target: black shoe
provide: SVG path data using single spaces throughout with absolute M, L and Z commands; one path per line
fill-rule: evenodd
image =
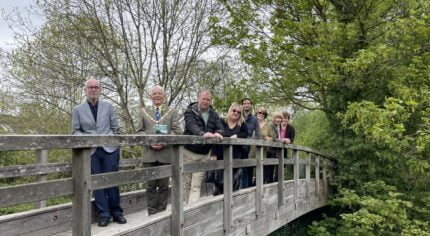
M 100 219 L 98 223 L 98 226 L 101 227 L 105 227 L 109 224 L 110 220 L 109 218 L 102 218 L 104 219 Z
M 127 220 L 122 216 L 116 216 L 118 217 L 114 217 L 113 220 L 113 221 L 118 223 L 119 224 L 123 224 L 127 223 Z

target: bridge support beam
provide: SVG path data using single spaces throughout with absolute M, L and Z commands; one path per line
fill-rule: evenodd
M 184 228 L 184 218 L 183 195 L 183 180 L 182 176 L 183 172 L 183 146 L 176 145 L 171 149 L 173 150 L 171 163 L 172 169 L 172 186 L 171 193 L 172 211 L 171 220 L 172 224 L 171 233 L 172 236 L 182 236 Z
M 278 171 L 278 207 L 280 207 L 284 205 L 284 194 L 283 190 L 284 174 L 284 154 L 286 150 L 284 148 L 282 149 L 281 150 L 281 154 L 279 158 Z
M 300 167 L 298 151 L 296 149 L 292 149 L 292 154 L 294 162 L 293 172 L 294 174 L 294 188 L 293 195 L 295 210 L 297 210 L 297 205 L 298 197 L 299 193 L 298 192 L 299 172 L 299 165 Z
M 233 192 L 233 188 L 232 190 L 233 182 L 233 169 L 232 171 L 233 164 L 233 160 L 232 156 L 233 150 L 233 146 L 231 145 L 226 145 L 228 146 L 224 146 L 224 181 L 223 185 L 224 193 L 224 210 L 223 214 L 224 220 L 224 234 L 228 236 L 231 232 L 233 223 L 232 218 L 232 212 Z
M 263 215 L 262 203 L 263 195 L 263 161 L 265 154 L 265 148 L 260 146 L 257 146 L 256 151 L 256 195 L 255 199 L 256 207 L 256 211 L 255 211 L 257 218 Z
M 319 201 L 320 199 L 320 157 L 318 154 L 316 157 L 315 163 L 316 161 L 315 168 L 315 193 L 318 198 Z
M 91 235 L 91 162 L 90 147 L 85 149 L 73 149 L 72 159 L 72 163 L 73 191 L 73 201 L 72 210 L 73 214 L 72 221 L 72 232 L 73 236 L 82 236 Z
M 48 163 L 48 150 L 44 149 L 38 149 L 40 150 L 36 150 L 36 164 L 45 165 Z M 35 208 L 43 208 L 47 206 L 46 201 L 47 200 L 42 200 L 35 203 Z M 44 175 L 39 175 L 37 178 L 37 182 L 44 182 L 48 180 L 48 175 L 46 174 L 42 174 Z

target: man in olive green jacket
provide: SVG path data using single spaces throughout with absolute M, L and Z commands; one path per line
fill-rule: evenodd
M 179 122 L 179 113 L 174 109 L 164 104 L 165 94 L 164 90 L 160 85 L 156 85 L 151 88 L 150 97 L 153 105 L 145 107 L 141 110 L 137 132 L 143 134 L 170 134 L 177 135 L 181 134 Z M 151 215 L 165 210 L 167 205 L 169 178 L 164 178 L 162 179 L 152 180 L 147 182 L 147 196 L 148 214 Z M 171 147 L 160 144 L 152 144 L 152 145 L 144 147 L 143 154 L 143 167 L 155 167 L 165 165 L 171 163 L 172 153 Z

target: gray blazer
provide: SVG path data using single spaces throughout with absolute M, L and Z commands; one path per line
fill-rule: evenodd
M 108 135 L 115 134 L 119 134 L 119 124 L 115 112 L 114 107 L 108 102 L 98 100 L 97 119 L 96 123 L 94 119 L 90 107 L 87 101 L 84 102 L 74 108 L 72 112 L 72 134 L 78 135 L 95 134 L 103 134 Z M 107 152 L 111 153 L 117 150 L 119 147 L 108 147 L 104 146 L 103 149 Z M 96 148 L 91 148 L 91 155 L 95 152 Z
M 161 109 L 161 118 L 158 123 L 162 125 L 167 125 L 167 134 L 177 135 L 181 134 L 181 131 L 179 121 L 179 116 L 178 112 L 174 109 L 165 105 L 163 105 Z M 141 134 L 155 134 L 154 126 L 156 125 L 155 116 L 155 108 L 152 106 L 148 106 L 141 110 L 139 117 L 139 122 L 137 132 Z M 149 147 L 151 146 L 145 146 L 143 150 L 143 163 L 149 163 L 158 161 L 162 163 L 170 163 L 171 161 L 172 150 L 171 147 L 166 147 L 161 150 L 154 150 Z

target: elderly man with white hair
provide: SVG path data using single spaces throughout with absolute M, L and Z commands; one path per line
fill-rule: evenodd
M 181 134 L 179 123 L 179 114 L 175 109 L 164 104 L 165 96 L 165 91 L 160 85 L 154 85 L 150 91 L 150 99 L 152 104 L 142 109 L 140 113 L 137 132 L 143 134 L 169 134 L 176 135 Z M 147 182 L 147 196 L 148 214 L 151 215 L 165 210 L 167 206 L 168 193 L 169 187 L 169 178 L 162 178 L 164 179 L 151 180 Z M 172 151 L 171 147 L 160 144 L 153 144 L 144 148 L 143 155 L 143 167 L 155 167 L 170 164 Z

